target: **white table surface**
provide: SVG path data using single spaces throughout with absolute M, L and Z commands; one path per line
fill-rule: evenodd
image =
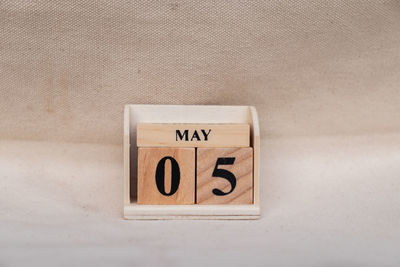
M 165 221 L 126 221 L 121 218 L 123 183 L 122 146 L 114 145 L 77 144 L 15 141 L 0 141 L 0 266 L 125 266 L 205 266 L 209 265 L 224 266 L 400 266 L 400 135 L 371 135 L 367 136 L 341 136 L 262 140 L 261 186 L 262 218 L 256 221 L 205 221 L 187 220 Z

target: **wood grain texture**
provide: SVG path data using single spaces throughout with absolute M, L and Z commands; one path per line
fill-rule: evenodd
M 253 148 L 249 147 L 247 148 L 197 148 L 197 183 L 196 188 L 197 192 L 196 201 L 197 204 L 253 204 Z M 219 165 L 218 168 L 227 170 L 234 174 L 236 178 L 236 187 L 230 194 L 222 196 L 215 195 L 212 190 L 216 188 L 228 193 L 232 187 L 229 181 L 223 178 L 213 177 L 213 172 L 216 165 L 217 159 L 223 157 L 235 157 L 234 165 Z
M 182 204 L 194 204 L 195 198 L 195 148 L 138 148 L 138 193 L 137 200 L 138 204 L 167 204 L 171 205 Z M 165 157 L 171 157 L 175 159 L 179 165 L 180 175 L 180 181 L 178 189 L 172 196 L 166 196 L 160 193 L 157 187 L 155 179 L 156 170 L 158 162 Z M 165 162 L 165 191 L 170 193 L 171 183 L 171 163 L 169 160 Z
M 249 124 L 193 124 L 171 123 L 159 124 L 161 123 L 139 123 L 137 126 L 137 146 L 140 147 L 248 147 L 250 143 L 250 128 Z M 179 136 L 177 133 L 179 130 Z

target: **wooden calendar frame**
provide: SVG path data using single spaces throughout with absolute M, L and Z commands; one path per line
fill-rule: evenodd
M 258 219 L 260 216 L 260 201 L 259 197 L 260 181 L 260 133 L 257 113 L 255 107 L 251 106 L 223 106 L 201 105 L 126 105 L 124 112 L 124 206 L 123 215 L 125 219 L 227 219 Z M 147 205 L 138 205 L 136 202 L 137 192 L 137 160 L 136 127 L 137 123 L 248 123 L 250 126 L 250 145 L 253 149 L 254 153 L 253 161 L 253 204 L 247 205 Z

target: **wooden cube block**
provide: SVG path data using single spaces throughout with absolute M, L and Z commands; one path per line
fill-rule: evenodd
M 138 191 L 137 200 L 138 204 L 194 204 L 195 198 L 195 148 L 138 148 Z
M 196 201 L 197 204 L 253 204 L 253 150 L 250 146 L 246 148 L 197 148 L 197 184 L 196 188 L 197 192 Z
M 250 141 L 250 125 L 245 123 L 237 124 L 204 124 L 160 123 L 139 123 L 137 126 L 137 146 L 140 147 L 249 147 Z

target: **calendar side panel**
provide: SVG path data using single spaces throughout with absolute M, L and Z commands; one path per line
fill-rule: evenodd
M 123 139 L 124 161 L 124 205 L 128 205 L 131 203 L 130 196 L 130 110 L 130 106 L 126 105 L 124 109 L 124 132 Z
M 255 107 L 251 106 L 249 108 L 249 113 L 251 124 L 251 145 L 253 148 L 253 195 L 254 201 L 253 203 L 258 206 L 260 203 L 260 131 L 259 126 L 258 115 Z

